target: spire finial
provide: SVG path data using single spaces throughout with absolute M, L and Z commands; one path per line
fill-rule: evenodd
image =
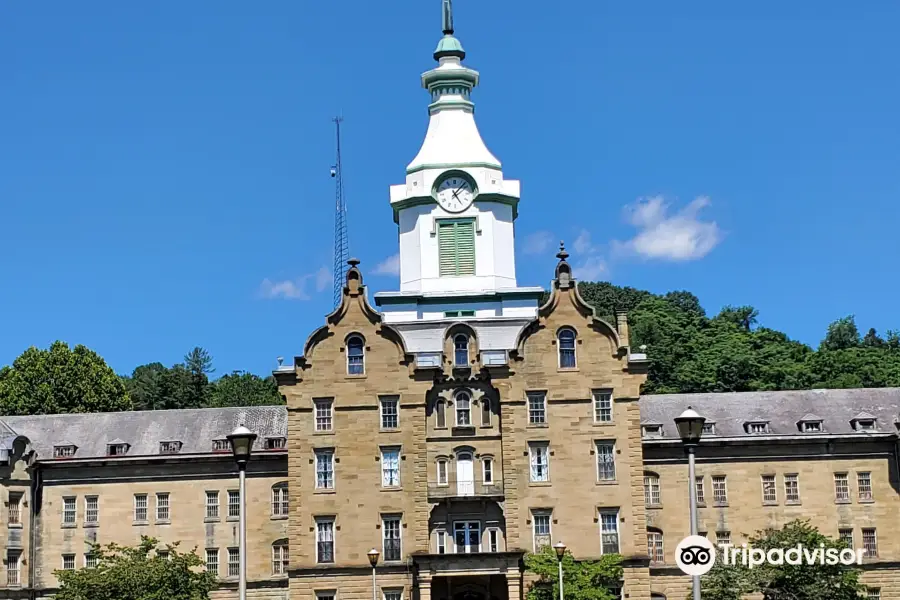
M 442 19 L 443 35 L 452 35 L 454 31 L 452 9 L 452 0 L 442 0 Z
M 565 249 L 564 243 L 562 240 L 560 243 L 560 250 L 558 254 L 555 256 L 561 261 L 565 261 L 569 256 L 568 252 Z

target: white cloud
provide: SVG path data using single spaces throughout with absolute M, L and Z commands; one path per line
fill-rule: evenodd
M 326 291 L 333 282 L 333 274 L 327 267 L 321 267 L 319 271 L 316 274 L 316 279 L 315 283 L 316 291 L 319 292 Z
M 537 231 L 526 236 L 523 242 L 522 250 L 525 255 L 542 255 L 549 252 L 554 243 L 555 239 L 552 233 L 548 231 Z
M 399 254 L 394 254 L 378 264 L 373 271 L 373 274 L 378 275 L 391 275 L 395 276 L 400 274 L 400 258 Z
M 592 244 L 591 235 L 588 231 L 583 229 L 575 240 L 572 247 L 575 252 L 580 255 L 595 254 L 599 252 L 599 248 Z
M 309 289 L 311 284 L 316 293 L 320 293 L 328 289 L 332 278 L 331 272 L 325 267 L 321 267 L 317 272 L 304 275 L 292 280 L 286 280 L 274 281 L 267 278 L 262 281 L 259 288 L 259 296 L 266 299 L 310 300 L 311 296 Z
M 576 261 L 573 267 L 573 274 L 575 278 L 581 281 L 596 281 L 608 273 L 607 265 L 605 260 L 599 256 L 594 255 L 590 255 L 579 261 Z
M 709 197 L 698 197 L 684 208 L 669 216 L 670 205 L 661 196 L 640 199 L 635 203 L 625 207 L 626 220 L 639 231 L 632 239 L 625 242 L 614 242 L 614 250 L 625 253 L 633 253 L 649 259 L 658 259 L 674 261 L 686 261 L 698 259 L 707 255 L 722 240 L 722 232 L 715 221 L 702 221 L 698 213 L 710 204 Z

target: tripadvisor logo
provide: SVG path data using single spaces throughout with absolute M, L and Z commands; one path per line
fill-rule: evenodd
M 821 543 L 818 548 L 808 548 L 801 544 L 788 548 L 774 548 L 767 550 L 750 547 L 746 544 L 736 547 L 729 544 L 720 544 L 722 564 L 727 566 L 740 564 L 751 569 L 765 564 L 770 566 L 795 565 L 861 565 L 865 553 L 864 549 L 849 549 L 827 548 Z M 688 536 L 677 545 L 675 558 L 677 566 L 687 575 L 700 576 L 710 571 L 716 562 L 716 550 L 712 543 L 704 536 Z

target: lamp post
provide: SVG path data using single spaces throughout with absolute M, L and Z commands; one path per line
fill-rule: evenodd
M 377 600 L 376 572 L 376 567 L 380 553 L 377 549 L 373 548 L 366 554 L 372 567 L 372 599 Z
M 239 425 L 230 435 L 226 436 L 231 445 L 233 455 L 239 469 L 239 600 L 246 600 L 246 502 L 245 479 L 246 467 L 249 460 L 254 442 L 257 436 L 243 425 Z
M 698 535 L 698 517 L 696 491 L 695 464 L 695 449 L 699 444 L 706 419 L 697 413 L 689 406 L 681 415 L 675 418 L 676 427 L 688 457 L 689 469 L 689 479 L 688 483 L 689 491 L 690 521 L 690 536 Z M 700 577 L 695 575 L 692 579 L 693 600 L 701 600 L 700 589 Z
M 556 544 L 553 547 L 556 553 L 558 561 L 559 594 L 559 600 L 564 600 L 563 567 L 562 562 L 567 546 L 561 541 Z

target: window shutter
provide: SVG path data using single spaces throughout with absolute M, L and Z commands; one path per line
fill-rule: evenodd
M 439 261 L 439 276 L 450 276 L 456 274 L 456 234 L 455 223 L 439 222 L 438 227 Z
M 456 240 L 457 266 L 457 275 L 475 275 L 475 254 L 474 221 L 457 223 Z

